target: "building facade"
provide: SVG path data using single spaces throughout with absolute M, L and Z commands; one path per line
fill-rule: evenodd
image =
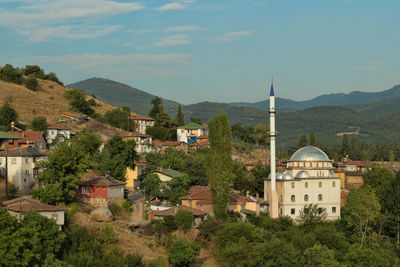
M 187 143 L 196 142 L 199 137 L 204 135 L 208 136 L 208 126 L 195 123 L 190 123 L 183 126 L 178 127 L 177 132 L 177 141 L 183 142 Z
M 150 117 L 145 116 L 134 113 L 132 113 L 130 117 L 131 119 L 134 123 L 135 127 L 135 131 L 142 134 L 146 134 L 146 131 L 147 127 L 153 127 L 155 123 L 155 119 Z
M 332 162 L 322 150 L 312 146 L 307 146 L 297 150 L 286 163 L 285 169 L 280 171 L 276 174 L 276 188 L 278 196 L 278 208 L 279 216 L 288 216 L 293 219 L 297 219 L 302 209 L 309 204 L 317 204 L 319 208 L 325 209 L 327 213 L 327 220 L 334 220 L 340 218 L 340 207 L 341 181 L 340 177 L 336 177 L 333 171 Z M 264 184 L 264 201 L 268 203 L 270 198 L 271 190 L 271 177 L 265 179 Z
M 71 138 L 75 135 L 75 132 L 68 128 L 61 125 L 50 125 L 48 127 L 46 135 L 48 143 L 51 144 L 57 137 L 59 142 L 63 142 Z
M 135 147 L 136 152 L 141 153 L 149 153 L 153 151 L 152 138 L 150 135 L 144 134 L 137 132 L 130 132 L 130 133 L 122 138 L 125 140 L 134 140 L 136 143 L 136 149 Z

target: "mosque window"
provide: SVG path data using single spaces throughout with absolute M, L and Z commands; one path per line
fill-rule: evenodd
M 322 186 L 322 182 L 319 182 L 319 188 L 323 187 Z
M 322 208 L 318 208 L 318 214 L 322 214 L 323 210 Z
M 305 202 L 309 201 L 309 197 L 306 193 L 306 195 L 304 195 L 304 201 L 307 201 Z
M 293 181 L 291 184 L 292 189 L 293 188 L 295 188 L 295 183 Z
M 295 195 L 292 195 L 291 198 L 291 202 L 295 202 Z
M 295 213 L 295 209 L 293 207 L 291 210 L 291 214 L 294 215 Z
M 305 182 L 305 188 L 308 188 L 308 182 Z
M 318 201 L 322 201 L 323 198 L 321 193 L 320 195 L 319 193 L 318 197 Z
M 336 182 L 334 180 L 332 183 L 332 187 L 335 187 L 336 186 Z
M 336 207 L 332 207 L 332 213 L 336 213 Z

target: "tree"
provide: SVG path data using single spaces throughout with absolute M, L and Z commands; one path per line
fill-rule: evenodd
M 400 244 L 400 193 L 399 195 L 400 189 L 400 174 L 398 173 L 395 178 L 391 180 L 389 185 L 382 200 L 382 207 L 383 211 L 389 213 L 389 218 L 392 222 L 389 226 L 389 230 L 396 239 L 397 246 Z
M 145 193 L 151 196 L 152 197 L 161 197 L 160 184 L 161 182 L 159 176 L 155 174 L 148 174 L 145 178 L 143 183 L 144 185 Z
M 17 118 L 18 120 L 18 115 L 14 108 L 12 106 L 12 98 L 11 96 L 7 96 L 4 100 L 3 104 L 0 108 L 0 125 L 10 128 L 10 123 L 12 122 L 16 122 Z
M 29 89 L 33 91 L 37 91 L 39 88 L 39 84 L 36 78 L 32 77 L 28 77 L 28 78 L 25 83 L 25 86 Z
M 176 126 L 183 126 L 185 124 L 184 119 L 184 113 L 183 113 L 181 105 L 179 104 L 177 113 L 176 118 Z
M 45 74 L 44 73 L 44 72 L 39 66 L 35 65 L 26 65 L 24 69 L 23 68 L 24 75 L 28 76 L 32 76 L 38 78 L 43 78 Z
M 325 246 L 325 245 L 316 244 L 312 247 L 310 247 L 305 250 L 301 262 L 303 267 L 304 266 L 341 266 L 334 258 L 334 251 Z
M 310 137 L 310 145 L 312 146 L 316 146 L 317 145 L 315 136 L 314 132 L 311 132 Z
M 300 210 L 300 214 L 298 220 L 299 223 L 303 225 L 310 226 L 312 227 L 320 223 L 325 220 L 327 216 L 327 212 L 325 208 L 321 208 L 316 204 L 310 204 L 305 206 L 304 207 L 304 208 Z
M 181 197 L 188 194 L 189 193 L 190 181 L 189 177 L 186 173 L 182 175 L 177 177 L 167 182 L 166 186 L 163 186 L 161 190 L 162 190 L 162 195 L 172 203 L 172 205 L 180 204 L 181 202 L 180 197 Z
M 91 117 L 95 115 L 95 112 L 86 99 L 86 96 L 84 91 L 80 89 L 70 89 L 65 93 L 65 97 L 69 102 L 71 106 L 75 111 L 83 113 Z
M 210 186 L 212 197 L 214 214 L 218 218 L 224 218 L 226 214 L 228 201 L 229 201 L 230 190 L 230 186 L 233 177 L 232 170 L 231 147 L 231 130 L 228 118 L 226 113 L 222 112 L 211 119 L 209 123 L 209 134 L 210 146 L 206 168 L 207 175 L 209 179 Z
M 92 129 L 88 128 L 86 128 L 76 134 L 75 138 L 74 136 L 71 141 L 77 145 L 81 149 L 86 153 L 87 153 L 91 156 L 92 156 L 98 153 L 102 142 L 101 140 L 101 136 L 100 135 L 95 133 Z
M 117 108 L 107 111 L 104 115 L 105 120 L 111 125 L 118 128 L 129 131 L 133 131 L 134 130 L 134 126 L 130 121 L 130 108 L 125 106 L 126 107 Z
M 191 185 L 207 185 L 208 179 L 207 181 L 206 169 L 204 163 L 205 159 L 201 159 L 201 156 L 192 154 L 191 156 L 187 158 L 184 162 L 183 169 L 184 172 L 187 173 L 191 181 Z
M 195 117 L 191 117 L 190 120 L 191 123 L 201 124 L 202 122 L 201 118 Z
M 369 228 L 375 221 L 380 214 L 381 207 L 377 198 L 373 190 L 370 186 L 365 186 L 358 189 L 352 189 L 346 199 L 345 205 L 344 207 L 346 216 L 344 218 L 348 224 L 348 225 L 353 227 L 359 231 L 361 237 L 360 246 L 360 250 L 363 246 L 365 237 Z
M 376 164 L 373 164 L 368 170 L 363 173 L 363 178 L 365 186 L 366 185 L 368 185 L 375 190 L 375 194 L 379 199 L 381 203 L 384 199 L 386 194 L 386 192 L 391 182 L 395 177 L 390 170 L 387 169 Z
M 197 260 L 197 256 L 199 255 L 201 246 L 197 243 L 192 243 L 187 241 L 183 239 L 177 239 L 177 240 L 173 242 L 171 246 L 168 250 L 168 259 L 170 263 L 174 266 L 188 266 L 193 263 Z
M 0 79 L 6 81 L 6 82 L 10 82 L 18 84 L 22 84 L 23 82 L 23 76 L 21 70 L 17 69 L 19 68 L 14 68 L 11 64 L 7 64 L 2 68 L 0 68 Z
M 167 148 L 160 163 L 160 166 L 164 168 L 171 168 L 175 170 L 182 170 L 184 165 L 184 162 L 187 157 L 186 153 L 184 151 L 171 148 Z
M 32 191 L 32 196 L 42 202 L 50 204 L 57 204 L 61 203 L 68 204 L 74 202 L 76 199 L 76 191 L 77 191 L 81 176 L 87 169 L 93 166 L 93 163 L 90 159 L 88 154 L 83 151 L 80 147 L 75 144 L 69 144 L 63 143 L 53 151 L 48 157 L 47 161 L 41 161 L 37 163 L 38 167 L 43 168 L 43 171 L 38 174 L 37 179 L 41 185 L 39 188 Z
M 298 148 L 301 148 L 308 145 L 307 139 L 305 134 L 303 134 L 300 138 L 298 146 Z
M 254 127 L 254 131 L 251 135 L 251 137 L 254 141 L 255 140 L 257 146 L 259 147 L 261 146 L 266 147 L 269 143 L 269 126 L 264 124 L 259 124 Z
M 259 196 L 263 196 L 264 194 L 264 179 L 269 176 L 270 172 L 270 168 L 261 164 L 262 163 L 257 163 L 251 170 L 251 172 L 253 176 L 252 189 L 252 193 L 255 193 L 259 195 Z
M 175 217 L 175 221 L 178 228 L 179 229 L 185 233 L 192 228 L 192 225 L 194 221 L 194 217 L 192 213 L 188 211 L 184 210 L 180 210 L 176 213 Z
M 146 134 L 151 135 L 154 139 L 158 139 L 159 140 L 164 141 L 168 139 L 168 129 L 167 129 L 163 127 L 157 126 L 153 126 L 155 127 L 147 127 L 146 130 Z
M 160 97 L 156 96 L 151 101 L 152 107 L 149 113 L 149 117 L 155 118 L 156 119 L 158 114 L 164 111 L 162 104 L 162 99 Z
M 47 127 L 48 127 L 47 123 L 47 119 L 44 117 L 35 117 L 32 121 L 31 126 L 33 131 L 47 131 Z
M 343 136 L 341 150 L 342 155 L 344 156 L 350 153 L 350 144 L 349 146 L 348 136 L 346 134 L 344 135 Z

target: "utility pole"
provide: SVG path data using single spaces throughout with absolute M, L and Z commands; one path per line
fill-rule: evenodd
M 5 170 L 5 192 L 6 200 L 8 200 L 8 158 L 6 155 L 5 160 L 6 158 L 5 163 L 5 167 L 6 165 Z

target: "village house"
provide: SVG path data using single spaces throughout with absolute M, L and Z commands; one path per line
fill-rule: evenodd
M 58 138 L 58 142 L 62 143 L 63 142 L 73 137 L 76 133 L 67 127 L 64 126 L 59 124 L 55 124 L 53 125 L 49 125 L 47 131 L 47 139 L 48 143 L 52 143 L 54 140 Z
M 124 187 L 125 183 L 118 180 L 108 175 L 104 176 L 98 177 L 87 180 L 81 183 L 78 188 L 77 192 L 77 196 L 84 201 L 94 206 L 107 206 L 111 202 L 115 203 L 120 204 L 124 198 Z
M 171 169 L 159 169 L 161 170 L 154 171 L 153 174 L 155 174 L 159 176 L 161 182 L 168 182 L 175 178 L 182 177 L 180 176 L 184 175 L 184 174 L 178 171 Z
M 344 170 L 344 171 L 355 172 L 364 172 L 369 168 L 370 164 L 369 162 L 361 161 L 348 161 L 344 162 L 340 162 L 338 165 L 338 168 Z
M 17 139 L 21 139 L 22 137 L 16 135 L 10 134 L 6 132 L 0 131 L 0 149 L 5 149 L 7 144 L 11 142 L 11 143 L 15 142 L 13 140 Z
M 10 131 L 7 133 L 17 136 L 22 137 L 19 139 L 11 139 L 6 143 L 4 148 L 7 149 L 11 149 L 19 147 L 22 147 L 33 146 L 39 149 L 47 149 L 47 140 L 44 132 L 42 131 Z
M 175 206 L 167 209 L 159 210 L 155 210 L 148 214 L 148 219 L 149 221 L 156 220 L 160 220 L 164 218 L 166 216 L 175 216 L 178 211 L 180 210 L 184 210 L 189 212 L 193 214 L 194 218 L 193 226 L 198 227 L 202 221 L 203 221 L 208 218 L 208 213 L 202 210 L 188 207 L 183 205 L 179 205 L 181 206 Z
M 66 111 L 61 113 L 61 121 L 64 121 L 66 118 L 68 121 L 75 122 L 82 122 L 90 120 L 90 119 L 87 115 L 79 114 L 80 113 Z
M 146 131 L 147 127 L 153 127 L 155 123 L 155 119 L 150 117 L 145 116 L 134 113 L 132 113 L 130 117 L 130 118 L 134 123 L 135 127 L 135 131 L 142 134 L 146 134 Z
M 199 137 L 203 135 L 208 135 L 208 126 L 204 124 L 190 123 L 183 126 L 178 127 L 177 132 L 177 141 L 185 142 L 187 143 L 196 142 L 198 137 Z
M 192 142 L 189 143 L 189 148 L 194 149 L 208 148 L 209 146 L 209 140 L 208 135 L 201 135 L 197 137 L 196 141 Z
M 53 219 L 59 227 L 60 231 L 64 223 L 64 214 L 65 208 L 60 207 L 51 205 L 44 204 L 37 200 L 32 199 L 29 197 L 24 196 L 24 197 L 17 198 L 3 202 L 9 214 L 17 218 L 19 222 L 24 216 L 24 212 L 32 211 L 37 212 L 41 215 L 50 219 Z
M 124 140 L 134 140 L 136 143 L 136 152 L 141 153 L 147 153 L 152 152 L 153 148 L 152 142 L 152 138 L 150 135 L 144 134 L 137 132 L 130 132 L 130 133 L 124 136 L 123 139 Z
M 211 191 L 209 186 L 194 186 L 189 189 L 189 194 L 180 198 L 183 206 L 186 206 L 192 208 L 199 209 L 206 212 L 210 215 L 214 217 Z M 227 210 L 241 213 L 244 212 L 251 211 L 258 215 L 260 212 L 260 205 L 255 201 L 251 198 L 244 197 L 239 194 L 235 192 L 231 191 L 230 193 L 228 205 Z
M 144 160 L 140 160 L 142 161 L 136 162 L 135 167 L 133 170 L 131 168 L 127 167 L 126 172 L 126 177 L 125 175 L 126 181 L 126 188 L 131 191 L 138 190 L 139 188 L 140 183 L 139 180 L 139 176 L 142 175 L 142 174 L 147 162 Z
M 184 151 L 186 154 L 188 150 L 188 145 L 186 142 L 178 141 L 166 141 L 162 142 L 158 140 L 156 140 L 153 142 L 156 152 L 164 153 L 166 149 L 171 148 L 178 150 Z
M 8 176 L 8 180 L 20 190 L 23 191 L 30 189 L 34 185 L 34 180 L 38 174 L 39 170 L 35 165 L 36 162 L 40 160 L 46 160 L 47 156 L 36 148 L 32 147 L 22 147 L 18 148 L 13 149 L 0 151 L 0 161 L 1 171 L 3 176 L 7 170 Z

